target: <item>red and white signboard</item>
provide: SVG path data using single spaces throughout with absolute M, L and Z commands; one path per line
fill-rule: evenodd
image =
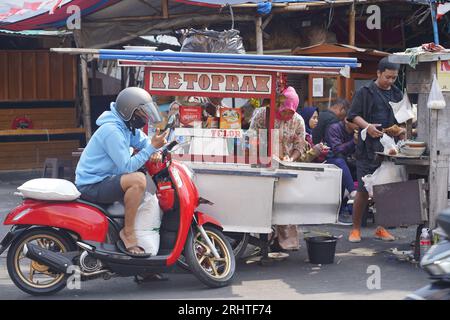
M 254 96 L 269 95 L 272 93 L 272 76 L 267 74 L 231 73 L 225 72 L 221 73 L 190 71 L 160 71 L 151 69 L 146 71 L 146 90 L 155 93 L 172 93 L 176 95 L 185 94 L 194 94 L 198 96 L 205 92 L 205 96 L 213 94 L 225 94 L 230 93 L 234 95 L 250 95 Z
M 243 138 L 243 130 L 239 129 L 212 129 L 190 128 L 175 128 L 175 136 L 185 136 L 198 137 L 219 138 Z

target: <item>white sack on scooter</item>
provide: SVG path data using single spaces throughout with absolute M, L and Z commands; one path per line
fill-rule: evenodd
M 39 178 L 37 179 L 33 179 L 26 182 L 17 188 L 22 194 L 25 198 L 29 198 L 33 199 L 51 201 L 72 201 L 80 197 L 80 193 L 72 182 L 63 179 L 49 178 Z
M 137 213 L 135 223 L 135 229 L 137 240 L 137 244 L 143 248 L 146 253 L 150 253 L 152 255 L 157 255 L 159 249 L 160 237 L 159 229 L 161 224 L 162 210 L 160 209 L 158 200 L 156 195 L 146 191 L 143 201 L 139 207 Z

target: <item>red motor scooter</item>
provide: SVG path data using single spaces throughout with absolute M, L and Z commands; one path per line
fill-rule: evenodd
M 185 164 L 172 160 L 170 152 L 178 142 L 174 141 L 162 148 L 163 162 L 156 164 L 147 162 L 145 166 L 157 187 L 157 194 L 163 213 L 160 231 L 160 247 L 157 255 L 149 257 L 134 257 L 123 252 L 118 245 L 119 233 L 124 223 L 124 211 L 114 212 L 102 206 L 79 199 L 68 202 L 26 199 L 6 216 L 4 224 L 13 226 L 0 245 L 0 255 L 9 247 L 7 258 L 7 269 L 12 280 L 18 288 L 30 294 L 37 295 L 53 294 L 64 288 L 70 276 L 78 271 L 80 280 L 88 280 L 102 276 L 105 280 L 115 276 L 143 276 L 149 273 L 168 271 L 181 257 L 196 277 L 209 287 L 222 287 L 231 283 L 235 270 L 235 257 L 230 243 L 221 231 L 220 223 L 213 218 L 196 210 L 200 203 L 210 202 L 200 197 L 192 179 L 193 173 Z

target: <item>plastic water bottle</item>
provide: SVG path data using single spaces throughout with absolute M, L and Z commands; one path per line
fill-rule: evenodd
M 420 256 L 422 259 L 431 246 L 431 238 L 429 234 L 429 229 L 427 228 L 423 228 L 422 231 L 420 238 Z

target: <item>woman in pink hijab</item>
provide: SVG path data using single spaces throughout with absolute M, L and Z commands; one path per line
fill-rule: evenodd
M 299 102 L 299 97 L 293 87 L 286 87 L 277 100 L 277 110 L 275 116 L 275 129 L 279 129 L 280 144 L 279 149 L 279 158 L 285 161 L 303 161 L 305 147 L 306 143 L 305 138 L 305 126 L 303 118 L 296 112 Z M 300 246 L 299 241 L 299 233 L 296 225 L 277 225 L 275 237 L 279 240 L 275 244 L 273 251 L 286 250 L 298 250 Z M 252 118 L 250 126 L 250 130 L 267 129 L 266 120 L 266 112 L 267 108 L 263 108 L 256 109 Z
M 304 121 L 300 115 L 296 112 L 299 102 L 299 98 L 294 88 L 292 87 L 288 87 L 283 90 L 281 94 L 277 99 L 277 106 L 278 108 L 275 115 L 275 129 L 279 130 L 280 143 L 278 147 L 273 149 L 279 151 L 278 153 L 279 158 L 285 161 L 302 161 L 301 157 L 305 146 L 305 126 Z M 266 108 L 261 107 L 254 111 L 249 130 L 267 129 L 266 118 Z
M 278 109 L 276 113 L 276 119 L 283 121 L 287 121 L 291 120 L 295 113 L 297 109 L 299 102 L 299 98 L 294 88 L 292 87 L 288 87 L 283 90 L 278 100 L 279 104 Z

